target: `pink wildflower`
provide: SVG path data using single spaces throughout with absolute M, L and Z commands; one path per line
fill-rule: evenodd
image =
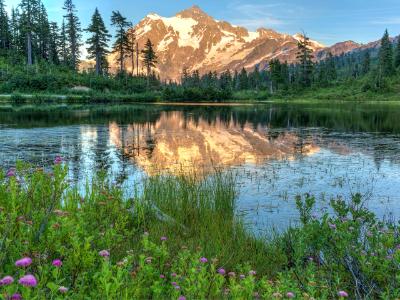
M 221 275 L 225 275 L 226 273 L 225 269 L 221 268 L 219 268 L 217 272 Z
M 17 293 L 16 293 L 11 296 L 11 300 L 22 300 L 22 298 L 21 294 Z
M 162 241 L 166 241 L 167 239 L 168 238 L 164 236 L 160 238 L 161 240 Z
M 184 296 L 179 296 L 178 300 L 186 300 L 186 297 Z
M 37 285 L 37 281 L 35 277 L 34 276 L 29 274 L 24 276 L 19 279 L 19 283 L 24 286 L 29 287 L 35 287 Z
M 25 257 L 21 259 L 16 261 L 15 264 L 15 266 L 20 267 L 27 267 L 32 264 L 32 259 L 28 257 Z
M 60 293 L 67 293 L 68 292 L 68 288 L 64 287 L 65 286 L 60 286 L 58 290 Z
M 56 267 L 61 267 L 63 263 L 62 262 L 60 259 L 55 259 L 54 261 L 53 259 L 52 265 Z
M 54 164 L 57 165 L 61 164 L 63 160 L 61 156 L 56 156 L 55 161 L 54 159 Z
M 105 250 L 101 250 L 99 253 L 99 255 L 105 258 L 110 256 L 110 255 L 109 251 Z
M 338 294 L 339 297 L 347 298 L 348 297 L 348 293 L 344 291 L 339 291 Z
M 13 168 L 12 168 L 8 170 L 6 174 L 7 177 L 15 177 L 16 173 L 16 170 Z
M 296 295 L 292 292 L 287 292 L 286 295 L 287 298 L 294 298 L 295 296 Z
M 204 257 L 202 257 L 201 259 L 200 257 L 200 262 L 203 263 L 207 263 L 208 261 L 208 259 Z
M 0 280 L 0 286 L 5 285 L 9 285 L 13 283 L 14 282 L 14 278 L 10 276 L 6 276 Z

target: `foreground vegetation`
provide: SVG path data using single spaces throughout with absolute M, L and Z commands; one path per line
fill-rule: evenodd
M 331 299 L 339 298 L 392 299 L 400 296 L 399 274 L 400 248 L 399 228 L 395 223 L 378 221 L 372 213 L 365 209 L 361 198 L 357 195 L 348 203 L 340 199 L 331 201 L 332 214 L 314 215 L 314 197 L 297 198 L 301 224 L 282 233 L 263 238 L 253 236 L 235 214 L 235 199 L 234 176 L 217 174 L 205 179 L 163 176 L 146 179 L 134 197 L 126 199 L 122 190 L 108 182 L 103 173 L 87 187 L 83 197 L 66 180 L 67 168 L 58 157 L 52 170 L 33 169 L 21 164 L 0 175 L 0 225 L 2 236 L 0 243 L 0 295 L 6 299 L 148 299 L 200 299 L 211 298 L 244 299 L 262 298 Z

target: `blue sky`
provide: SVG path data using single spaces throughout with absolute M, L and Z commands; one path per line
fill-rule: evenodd
M 340 41 L 351 40 L 364 43 L 375 40 L 381 37 L 385 28 L 388 28 L 391 35 L 400 35 L 400 0 L 273 0 L 206 0 L 202 1 L 180 0 L 173 1 L 165 0 L 75 0 L 83 27 L 87 26 L 95 7 L 99 8 L 108 25 L 112 10 L 119 10 L 135 24 L 150 12 L 154 12 L 164 16 L 171 16 L 178 12 L 195 4 L 199 6 L 206 12 L 217 19 L 228 21 L 236 25 L 241 25 L 252 30 L 261 27 L 271 28 L 284 33 L 293 34 L 304 30 L 311 38 L 326 45 L 330 45 Z M 62 10 L 63 0 L 43 0 L 47 8 L 51 19 L 59 22 L 63 14 Z M 18 4 L 20 0 L 4 0 L 9 8 Z

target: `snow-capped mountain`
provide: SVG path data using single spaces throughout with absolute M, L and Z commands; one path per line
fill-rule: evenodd
M 196 5 L 171 17 L 163 17 L 156 14 L 149 14 L 134 27 L 140 49 L 149 38 L 155 46 L 158 58 L 157 68 L 163 80 L 179 80 L 185 67 L 189 71 L 197 70 L 201 73 L 212 71 L 221 72 L 228 70 L 251 69 L 258 65 L 261 69 L 272 59 L 277 58 L 283 61 L 294 62 L 296 58 L 297 44 L 302 35 L 298 34 L 293 36 L 279 33 L 271 29 L 261 28 L 254 32 L 249 31 L 243 27 L 232 25 L 228 22 L 216 20 L 205 13 Z M 315 41 L 311 41 L 312 48 L 315 52 L 326 50 L 325 46 Z M 127 61 L 127 69 L 132 68 Z M 345 53 L 348 50 L 342 49 Z M 325 55 L 321 52 L 321 56 Z

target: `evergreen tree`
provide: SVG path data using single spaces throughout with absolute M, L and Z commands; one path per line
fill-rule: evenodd
M 11 34 L 11 38 L 10 40 L 12 51 L 13 49 L 12 54 L 16 55 L 20 54 L 21 50 L 19 42 L 20 41 L 19 24 L 19 13 L 18 9 L 14 8 L 13 8 L 11 12 L 10 29 Z
M 64 17 L 66 21 L 65 23 L 65 27 L 66 47 L 68 48 L 66 60 L 67 65 L 74 70 L 78 70 L 80 52 L 81 40 L 81 25 L 78 17 L 76 14 L 76 10 L 75 6 L 71 0 L 65 0 L 63 9 L 66 11 L 66 15 Z
M 37 15 L 38 1 L 34 0 L 22 0 L 19 6 L 21 13 L 18 20 L 19 34 L 20 40 L 17 41 L 21 45 L 21 49 L 25 49 L 24 53 L 26 56 L 28 65 L 33 65 L 33 37 L 35 30 L 35 15 Z M 23 46 L 25 43 L 26 47 Z
M 396 45 L 395 56 L 395 60 L 394 64 L 396 68 L 399 68 L 400 66 L 400 37 L 398 37 L 397 46 Z
M 244 68 L 243 67 L 239 75 L 239 90 L 245 90 L 249 89 L 248 75 L 246 69 Z
M 0 49 L 9 49 L 11 36 L 9 22 L 8 16 L 5 7 L 4 0 L 0 0 Z
M 310 47 L 310 40 L 304 33 L 301 40 L 298 43 L 298 47 L 297 56 L 299 68 L 299 82 L 302 87 L 310 87 L 312 82 L 313 67 L 313 63 L 312 58 L 313 60 L 312 50 Z
M 95 68 L 96 76 L 108 71 L 107 55 L 109 52 L 107 49 L 107 44 L 110 38 L 110 36 L 102 18 L 97 8 L 96 8 L 91 20 L 91 24 L 89 26 L 86 30 L 87 32 L 91 33 L 91 35 L 86 42 L 89 46 L 87 49 L 89 59 L 95 59 L 96 64 Z
M 362 63 L 362 74 L 365 75 L 369 73 L 370 71 L 370 66 L 371 62 L 370 53 L 368 49 L 363 56 Z
M 35 35 L 36 41 L 35 49 L 36 51 L 36 56 L 49 61 L 49 55 L 50 33 L 50 25 L 47 12 L 43 4 L 39 2 L 37 13 L 37 23 Z
M 119 65 L 119 72 L 122 73 L 124 72 L 124 63 L 125 59 L 128 55 L 130 53 L 131 47 L 128 35 L 127 36 L 127 28 L 133 25 L 124 18 L 119 11 L 113 11 L 111 19 L 112 26 L 116 26 L 116 34 L 115 36 L 116 40 L 113 46 L 113 52 L 117 54 L 116 61 Z M 151 73 L 149 71 L 148 75 Z
M 148 39 L 143 50 L 142 51 L 143 58 L 143 62 L 145 66 L 147 71 L 147 75 L 148 85 L 149 87 L 149 81 L 151 72 L 153 67 L 155 67 L 155 65 L 157 62 L 157 57 L 155 51 L 154 51 L 152 42 Z
M 60 39 L 59 30 L 58 26 L 56 22 L 51 22 L 49 28 L 50 26 L 49 45 L 49 52 L 48 57 L 50 62 L 54 64 L 58 64 L 60 63 L 59 52 Z
M 130 58 L 131 62 L 131 76 L 135 75 L 134 74 L 135 64 L 135 58 L 136 46 L 135 48 L 136 42 L 136 36 L 135 32 L 133 28 L 132 28 L 127 31 L 128 45 L 128 57 Z M 139 67 L 138 65 L 137 68 Z
M 389 36 L 388 31 L 386 30 L 381 40 L 381 47 L 379 53 L 379 70 L 383 77 L 394 75 L 393 55 L 393 51 L 391 42 Z
M 65 20 L 63 19 L 61 27 L 60 37 L 59 43 L 61 44 L 59 45 L 60 51 L 60 58 L 61 60 L 64 65 L 68 65 L 69 50 L 68 48 L 67 41 L 66 28 L 65 24 Z
M 335 81 L 337 78 L 337 72 L 336 67 L 335 60 L 331 52 L 328 52 L 325 67 L 326 65 L 326 72 L 327 82 L 330 83 L 333 81 Z

